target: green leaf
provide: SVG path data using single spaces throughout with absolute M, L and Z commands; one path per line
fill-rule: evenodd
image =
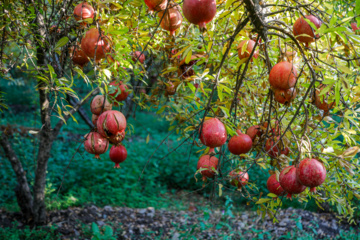
M 99 228 L 96 223 L 93 222 L 92 225 L 92 230 L 94 234 L 99 234 L 100 232 Z
M 272 200 L 268 198 L 262 198 L 260 199 L 255 203 L 257 204 L 261 204 Z
M 55 46 L 55 50 L 57 50 L 64 46 L 65 45 L 69 42 L 69 38 L 68 37 L 64 37 L 62 38 L 57 42 Z

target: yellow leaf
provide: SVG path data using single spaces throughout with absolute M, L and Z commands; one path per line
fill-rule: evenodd
M 148 133 L 146 140 L 146 143 L 147 145 L 150 139 L 150 137 Z

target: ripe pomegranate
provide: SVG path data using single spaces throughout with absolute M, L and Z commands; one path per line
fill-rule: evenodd
M 286 193 L 279 183 L 276 178 L 276 174 L 274 174 L 270 176 L 267 181 L 267 187 L 270 193 L 276 194 L 278 196 L 282 196 L 286 194 Z
M 107 150 L 109 145 L 109 141 L 105 138 L 100 135 L 100 134 L 96 132 L 92 132 L 84 136 L 85 137 L 84 146 L 86 151 L 92 154 L 95 154 L 95 158 L 99 159 L 100 158 L 99 155 L 105 153 Z
M 145 3 L 148 7 L 150 11 L 161 11 L 166 9 L 167 4 L 167 0 L 145 0 Z
M 204 182 L 206 179 L 207 178 L 211 178 L 215 176 L 215 172 L 212 168 L 217 169 L 218 163 L 218 158 L 214 157 L 216 156 L 210 156 L 211 152 L 215 152 L 214 151 L 212 148 L 209 152 L 209 154 L 203 156 L 199 158 L 197 165 L 197 170 L 199 170 L 201 168 L 206 168 L 206 170 L 203 170 L 200 172 L 203 177 Z
M 360 30 L 360 27 L 357 27 L 357 23 L 356 22 L 352 22 L 354 23 L 351 23 L 351 27 L 353 31 L 353 32 L 357 32 L 357 30 Z
M 293 166 L 288 166 L 281 171 L 279 178 L 279 182 L 282 188 L 288 193 L 287 198 L 289 198 L 291 199 L 292 194 L 298 194 L 302 192 L 306 189 L 306 186 L 305 186 L 298 182 L 296 175 L 296 168 Z
M 176 88 L 174 84 L 170 81 L 169 80 L 166 84 L 165 94 L 166 98 L 168 96 L 175 95 L 176 93 Z
M 230 180 L 231 185 L 238 187 L 239 189 L 243 186 L 244 186 L 248 183 L 249 177 L 249 176 L 247 172 L 242 172 L 238 170 L 232 170 L 229 174 L 231 181 Z
M 92 28 L 85 33 L 87 34 L 83 38 L 81 42 L 81 48 L 85 53 L 86 55 L 92 59 L 96 58 L 95 59 L 95 61 L 99 61 L 104 58 L 105 58 L 106 54 L 110 52 L 110 48 L 109 39 L 101 33 L 100 35 L 99 30 L 100 29 Z
M 167 11 L 160 11 L 158 14 L 158 16 L 161 21 L 161 27 L 165 30 L 170 31 L 170 35 L 175 35 L 175 31 L 181 26 L 183 20 L 182 16 L 180 12 L 180 8 L 179 6 L 174 4 L 175 5 L 169 6 Z
M 318 86 L 314 93 L 313 98 L 313 103 L 318 109 L 322 110 L 326 113 L 330 111 L 335 105 L 335 101 L 328 103 L 328 98 L 329 94 L 333 94 L 333 92 L 329 93 L 329 92 L 321 96 L 319 96 L 322 89 L 323 89 L 327 86 L 323 84 L 322 84 Z
M 126 148 L 122 145 L 115 146 L 115 145 L 111 147 L 109 155 L 110 158 L 115 164 L 114 168 L 120 168 L 120 166 L 119 164 L 125 161 L 127 157 L 127 152 Z
M 92 114 L 92 122 L 96 128 L 97 125 L 97 122 L 99 115 Z
M 274 92 L 274 97 L 276 101 L 282 104 L 288 105 L 292 100 L 296 98 L 297 93 L 295 88 L 290 88 L 286 90 L 279 89 L 275 89 Z
M 254 125 L 247 129 L 246 133 L 252 140 L 253 142 L 257 135 L 258 136 L 260 137 L 262 135 L 261 130 L 259 125 Z
M 69 48 L 69 53 L 71 60 L 72 58 L 73 63 L 80 66 L 80 67 L 84 67 L 89 61 L 89 60 L 87 56 L 78 44 L 77 46 L 73 46 Z
M 125 101 L 129 94 L 127 85 L 123 84 L 121 81 L 119 82 L 114 81 L 109 84 L 109 85 L 114 87 L 113 88 L 115 89 L 113 93 L 109 94 L 110 96 L 114 97 L 116 101 Z M 118 94 L 118 90 L 120 89 L 120 94 Z
M 206 23 L 210 22 L 212 20 L 216 13 L 216 1 L 214 0 L 184 0 L 182 8 L 183 9 L 183 13 L 185 17 L 189 22 L 194 24 L 199 25 L 200 31 L 204 31 L 206 28 Z
M 228 146 L 229 150 L 232 154 L 237 155 L 248 153 L 251 150 L 253 142 L 250 136 L 246 134 L 244 134 L 240 132 L 238 135 L 233 136 L 229 141 Z
M 255 45 L 255 41 L 251 40 L 244 40 L 238 45 L 237 49 L 238 51 L 238 55 L 240 59 L 240 60 L 246 58 L 250 57 L 250 55 Z M 258 58 L 259 54 L 259 50 L 256 50 L 254 53 L 253 57 L 256 58 Z M 244 44 L 248 45 L 243 49 Z
M 312 29 L 312 28 L 302 17 L 298 19 L 297 19 L 293 26 L 293 32 L 298 41 L 306 43 L 306 45 L 314 41 L 314 38 L 319 38 L 319 37 L 318 33 L 315 37 L 314 31 L 315 33 L 316 29 Z M 319 19 L 312 15 L 307 15 L 309 16 L 304 16 L 313 23 L 316 27 L 316 28 L 320 28 L 322 24 L 322 23 Z M 298 36 L 301 35 L 305 34 L 309 36 Z
M 279 141 L 280 137 L 281 136 L 277 136 L 277 137 L 267 139 L 265 146 L 265 149 L 268 154 L 272 157 L 277 157 L 283 154 L 286 156 L 289 154 L 289 148 L 287 147 L 282 146 L 281 140 L 278 144 L 277 142 Z
M 92 114 L 99 115 L 104 112 L 112 109 L 112 106 L 105 97 L 104 95 L 96 95 L 92 100 L 90 106 Z
M 118 144 L 123 140 L 125 136 L 126 120 L 125 116 L 120 112 L 115 110 L 111 110 L 103 113 L 99 116 L 97 123 L 97 129 L 100 134 L 104 137 L 108 138 L 110 142 L 117 145 Z
M 86 2 L 83 2 L 79 4 L 74 8 L 74 17 L 76 20 L 77 21 L 84 20 L 90 18 L 94 18 L 94 10 L 92 6 Z M 81 23 L 82 25 L 86 26 L 87 23 L 85 21 Z
M 199 132 L 201 129 L 200 139 L 203 144 L 208 147 L 213 148 L 221 146 L 226 143 L 227 135 L 226 129 L 224 125 L 219 119 L 215 118 L 212 118 L 207 120 L 203 122 L 202 129 L 200 126 Z
M 140 51 L 134 51 L 136 52 L 132 53 L 132 61 L 135 62 L 138 60 L 142 65 L 145 61 L 145 55 L 140 53 L 143 53 Z
M 321 185 L 325 180 L 326 176 L 326 169 L 323 164 L 316 159 L 311 159 L 307 158 L 303 160 L 302 160 L 296 170 L 297 181 L 305 186 L 310 187 L 310 192 L 316 192 L 316 187 Z
M 297 79 L 297 72 L 295 66 L 292 64 L 288 62 L 284 61 L 284 62 L 277 63 L 271 70 L 269 76 L 269 82 L 272 87 L 276 89 L 281 89 L 285 90 L 294 87 L 296 83 Z

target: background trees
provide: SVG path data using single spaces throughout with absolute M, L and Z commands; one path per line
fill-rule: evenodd
M 94 7 L 94 18 L 76 21 L 73 14 L 75 6 L 80 2 L 68 1 L 5 1 L 2 6 L 1 25 L 1 69 L 3 77 L 12 82 L 16 68 L 26 72 L 29 77 L 36 79 L 39 102 L 41 125 L 38 131 L 32 132 L 39 137 L 34 183 L 29 184 L 21 162 L 13 148 L 6 129 L 1 134 L 1 144 L 16 174 L 18 185 L 16 189 L 18 202 L 23 214 L 40 225 L 46 221 L 44 194 L 48 161 L 54 141 L 67 121 L 77 121 L 74 115 L 77 111 L 89 125 L 94 127 L 81 106 L 100 93 L 115 102 L 109 95 L 113 93 L 109 86 L 110 81 L 122 81 L 131 91 L 128 98 L 116 109 L 122 111 L 126 117 L 135 116 L 137 109 L 154 109 L 171 122 L 170 133 L 178 131 L 184 138 L 179 144 L 191 143 L 190 154 L 194 145 L 200 145 L 199 135 L 206 117 L 219 118 L 224 125 L 229 138 L 235 135 L 238 128 L 244 133 L 249 127 L 257 125 L 262 134 L 254 139 L 253 152 L 239 156 L 230 154 L 225 144 L 215 150 L 219 162 L 215 176 L 206 183 L 218 187 L 220 195 L 225 182 L 233 179 L 228 175 L 231 170 L 246 172 L 256 165 L 277 174 L 288 165 L 295 165 L 306 157 L 315 157 L 323 162 L 328 172 L 326 182 L 317 194 L 305 192 L 297 196 L 305 202 L 310 195 L 319 203 L 328 202 L 336 205 L 339 213 L 352 216 L 354 210 L 351 204 L 353 197 L 358 197 L 358 158 L 354 157 L 357 153 L 358 132 L 359 68 L 359 35 L 350 28 L 350 24 L 359 21 L 360 3 L 343 1 L 303 2 L 265 2 L 245 0 L 217 2 L 217 13 L 212 21 L 199 29 L 184 18 L 181 25 L 178 13 L 173 23 L 170 13 L 178 8 L 175 2 L 169 2 L 161 9 L 154 10 L 164 12 L 150 14 L 143 1 L 92 1 L 88 3 Z M 271 215 L 281 203 L 281 199 L 273 200 L 271 193 L 267 198 L 260 194 L 249 176 L 249 185 L 238 192 L 250 201 L 259 205 L 259 209 Z M 282 89 L 268 78 L 271 70 L 278 62 L 287 61 L 297 70 L 292 84 Z M 99 47 L 83 49 L 86 54 L 93 55 L 87 67 L 77 61 L 78 67 L 73 62 L 88 33 L 93 35 L 92 41 L 101 40 Z M 297 20 L 310 14 L 322 23 L 319 29 L 316 23 L 302 19 L 302 25 L 311 25 L 310 32 L 294 37 L 293 26 Z M 74 76 L 80 76 L 91 89 L 87 94 L 74 92 L 75 85 Z M 276 154 L 272 146 L 279 146 L 278 153 L 288 148 L 288 154 Z M 253 48 L 248 49 L 249 44 L 239 43 L 253 39 Z M 165 26 L 163 21 L 170 22 L 172 26 Z M 297 91 L 286 92 L 291 87 Z M 204 146 L 203 152 L 208 153 Z

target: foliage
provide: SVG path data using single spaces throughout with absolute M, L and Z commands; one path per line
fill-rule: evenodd
M 30 229 L 27 225 L 26 227 L 22 229 L 18 229 L 16 224 L 11 228 L 0 228 L 0 238 L 2 239 L 15 240 L 22 239 L 43 240 L 56 240 L 61 238 L 57 235 L 55 231 L 56 229 L 53 227 L 42 228 L 38 228 Z

